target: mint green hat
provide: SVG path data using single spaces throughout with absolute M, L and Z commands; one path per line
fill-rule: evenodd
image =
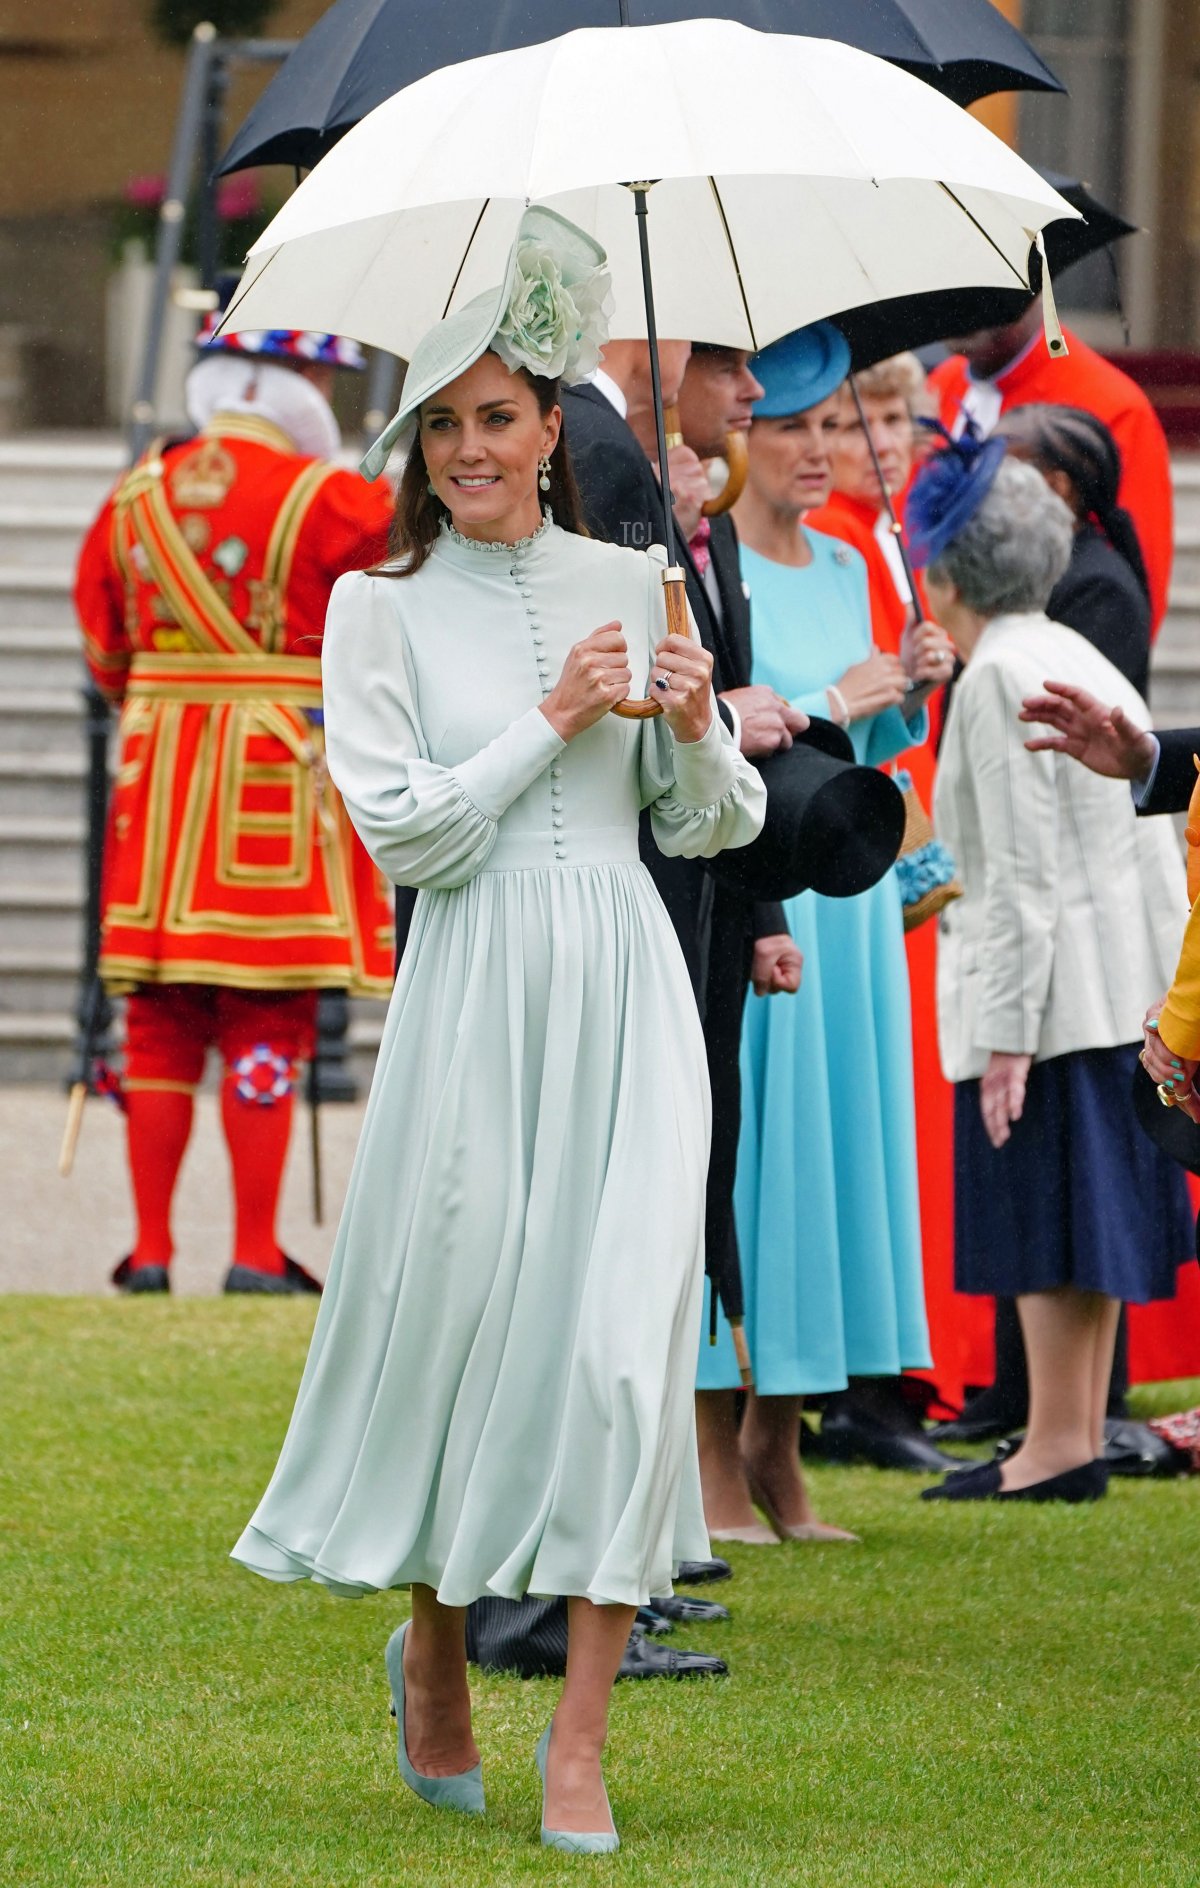
M 491 347 L 513 372 L 522 367 L 537 375 L 577 382 L 588 378 L 598 364 L 612 310 L 606 252 L 592 237 L 557 213 L 538 205 L 525 209 L 500 285 L 479 295 L 431 328 L 417 344 L 407 369 L 398 410 L 360 463 L 364 478 L 378 478 L 400 437 L 415 426 L 420 405 L 472 366 Z

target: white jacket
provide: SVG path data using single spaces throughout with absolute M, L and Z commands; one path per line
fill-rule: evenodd
M 1144 1011 L 1172 982 L 1187 913 L 1186 880 L 1179 843 L 1169 818 L 1137 819 L 1128 784 L 1101 778 L 1063 755 L 1027 752 L 1023 742 L 1032 731 L 1017 719 L 1022 700 L 1051 679 L 1077 683 L 1107 704 L 1120 703 L 1139 724 L 1149 726 L 1149 711 L 1134 689 L 1082 636 L 1040 614 L 1000 616 L 988 624 L 955 691 L 938 767 L 934 807 L 935 830 L 954 854 L 966 892 L 941 917 L 938 956 L 939 1044 L 946 1078 L 955 1082 L 981 1076 L 993 1050 L 1030 1054 L 1039 1061 L 1073 1051 L 1138 1042 Z

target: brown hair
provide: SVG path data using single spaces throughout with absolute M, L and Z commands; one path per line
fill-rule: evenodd
M 428 558 L 444 523 L 451 517 L 443 502 L 430 490 L 419 427 L 399 483 L 395 513 L 389 537 L 386 562 L 372 567 L 370 574 L 398 578 L 414 575 Z M 550 458 L 550 490 L 543 496 L 558 526 L 576 535 L 588 536 L 581 499 L 569 455 L 565 419 L 558 443 Z M 535 395 L 540 415 L 545 419 L 559 402 L 561 380 L 536 376 L 522 367 L 515 371 Z

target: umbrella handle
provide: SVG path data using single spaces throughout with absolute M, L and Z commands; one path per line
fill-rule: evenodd
M 663 570 L 663 580 L 668 634 L 690 637 L 690 629 L 687 608 L 684 570 L 676 565 Z M 614 705 L 611 712 L 621 718 L 644 720 L 660 715 L 663 711 L 660 702 L 651 698 L 636 698 L 630 697 Z
M 731 430 L 725 437 L 723 456 L 727 471 L 725 485 L 702 504 L 702 516 L 709 518 L 722 514 L 731 508 L 742 494 L 748 474 L 748 452 L 745 433 Z M 678 405 L 664 408 L 667 450 L 684 443 Z

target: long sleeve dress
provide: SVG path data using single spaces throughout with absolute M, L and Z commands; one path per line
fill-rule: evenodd
M 746 1303 L 746 1330 L 759 1394 L 794 1395 L 842 1389 L 850 1375 L 888 1375 L 930 1363 L 922 1284 L 909 997 L 900 891 L 891 871 L 871 891 L 849 899 L 830 899 L 809 891 L 785 904 L 788 923 L 805 963 L 799 994 L 748 1000 L 742 1040 L 743 1113 L 735 1201 Z M 870 652 L 871 626 L 865 565 L 859 551 L 818 531 L 807 532 L 814 559 L 804 568 L 780 565 L 742 545 L 742 567 L 751 595 L 755 682 L 767 684 L 808 713 L 829 714 L 825 689 Z M 925 735 L 924 718 L 912 726 L 894 709 L 855 722 L 850 730 L 859 763 L 881 765 Z M 739 1379 L 728 1329 L 721 1317 L 716 1348 L 709 1346 L 705 1319 L 697 1382 L 702 1390 L 735 1387 Z
M 750 841 L 761 828 L 766 794 L 715 716 L 700 742 L 676 746 L 664 724 L 607 717 L 565 745 L 540 710 L 573 644 L 611 618 L 622 622 L 639 686 L 663 631 L 662 558 L 574 537 L 550 523 L 520 545 L 484 545 L 444 531 L 423 569 L 407 578 L 353 574 L 335 586 L 325 638 L 324 675 L 329 765 L 358 833 L 385 875 L 422 889 L 389 1014 L 314 1338 L 278 1467 L 233 1557 L 274 1580 L 310 1577 L 347 1596 L 420 1581 L 453 1606 L 484 1596 L 571 1595 L 634 1605 L 665 1589 L 677 1560 L 707 1555 L 690 1396 L 702 1290 L 704 1204 L 710 1108 L 701 1028 L 678 944 L 638 851 L 638 817 L 647 805 L 664 851 L 698 857 Z

